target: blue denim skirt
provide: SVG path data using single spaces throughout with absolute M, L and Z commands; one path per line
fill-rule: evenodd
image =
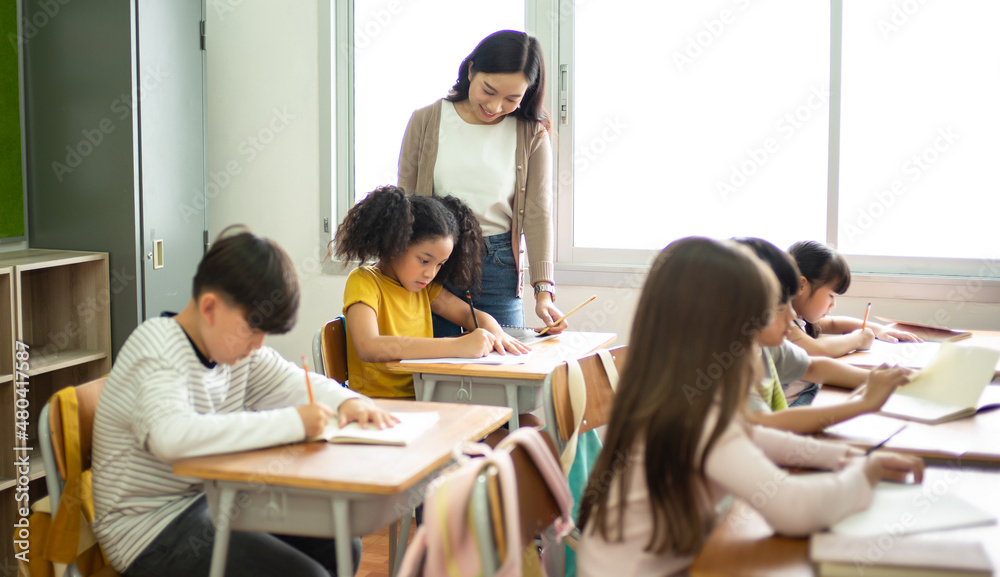
M 482 257 L 482 279 L 480 291 L 473 291 L 473 299 L 476 308 L 491 315 L 502 325 L 523 326 L 524 320 L 522 299 L 517 294 L 519 276 L 512 249 L 510 232 L 484 237 L 484 249 Z M 461 333 L 461 327 L 437 315 L 433 315 L 434 337 L 456 336 Z M 445 289 L 464 300 L 464 294 L 446 285 Z

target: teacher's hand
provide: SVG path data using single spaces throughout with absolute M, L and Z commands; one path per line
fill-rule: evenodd
M 554 325 L 554 321 L 563 317 L 563 313 L 556 307 L 552 301 L 552 295 L 547 292 L 541 292 L 536 296 L 535 309 L 536 316 L 549 328 L 548 334 L 557 334 L 567 329 L 569 324 L 565 320 L 557 325 Z

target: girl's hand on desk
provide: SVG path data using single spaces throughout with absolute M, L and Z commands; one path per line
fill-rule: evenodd
M 456 349 L 454 353 L 454 357 L 467 358 L 478 358 L 488 355 L 494 348 L 494 344 L 496 340 L 496 336 L 488 330 L 479 328 L 453 339 Z
M 508 352 L 518 355 L 527 353 L 531 351 L 530 347 L 522 343 L 513 337 L 500 330 L 498 335 L 494 333 L 495 340 L 494 345 L 494 350 L 501 354 Z
M 900 482 L 906 482 L 912 472 L 915 483 L 922 483 L 924 468 L 924 461 L 918 457 L 900 454 L 889 451 L 876 451 L 866 457 L 865 470 L 869 483 L 873 486 L 881 480 Z
M 541 292 L 536 296 L 535 309 L 536 316 L 549 328 L 548 334 L 558 334 L 568 328 L 568 322 L 564 320 L 557 325 L 553 325 L 554 321 L 558 320 L 564 316 L 562 312 L 554 305 L 551 294 L 547 292 Z
M 349 423 L 357 421 L 362 428 L 372 425 L 380 429 L 390 428 L 400 421 L 395 416 L 377 406 L 368 399 L 356 398 L 342 402 L 339 408 L 339 426 L 343 427 Z
M 914 370 L 902 367 L 890 367 L 884 363 L 871 371 L 862 394 L 862 401 L 869 412 L 877 411 L 883 406 L 888 398 L 897 387 L 907 384 Z
M 322 403 L 310 403 L 312 404 L 303 405 L 296 408 L 303 422 L 305 430 L 305 438 L 311 438 L 320 435 L 325 428 L 330 418 L 334 413 L 333 409 Z
M 876 339 L 891 343 L 904 342 L 923 342 L 921 338 L 911 332 L 889 329 L 880 326 L 876 330 Z

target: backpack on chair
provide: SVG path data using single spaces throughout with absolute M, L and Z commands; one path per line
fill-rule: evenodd
M 572 497 L 549 440 L 533 428 L 522 428 L 510 434 L 493 449 L 482 443 L 464 445 L 455 465 L 428 487 L 425 499 L 423 523 L 407 550 L 399 572 L 400 577 L 438 576 L 459 577 L 487 576 L 506 577 L 522 577 L 522 554 L 530 547 L 529 553 L 534 551 L 534 535 L 542 533 L 544 549 L 561 545 L 562 539 L 572 528 Z M 484 473 L 491 481 L 491 490 L 485 493 L 481 490 Z M 485 520 L 476 511 L 490 511 Z M 488 492 L 488 504 L 480 501 Z M 555 531 L 542 531 L 552 525 Z

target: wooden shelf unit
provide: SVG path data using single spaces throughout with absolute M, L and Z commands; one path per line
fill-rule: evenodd
M 84 383 L 109 373 L 111 361 L 109 260 L 107 253 L 36 249 L 0 253 L 0 416 L 0 448 L 7 452 L 0 460 L 0 523 L 10 528 L 18 517 L 15 495 L 18 485 L 13 459 L 25 453 L 12 451 L 12 447 L 31 447 L 27 453 L 31 461 L 29 492 L 32 502 L 45 494 L 44 477 L 38 433 L 40 412 L 50 396 L 60 389 Z M 28 435 L 19 435 L 15 411 L 19 399 L 27 399 Z M 0 563 L 9 568 L 14 560 L 13 543 L 6 539 L 0 545 Z M 28 346 L 28 371 L 16 373 L 18 342 Z M 23 395 L 18 392 L 19 384 L 27 391 Z

